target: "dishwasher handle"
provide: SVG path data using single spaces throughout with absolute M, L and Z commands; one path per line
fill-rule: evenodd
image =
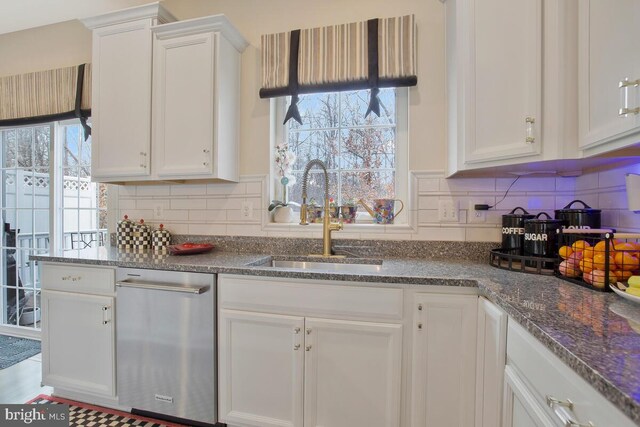
M 116 287 L 131 288 L 166 291 L 194 294 L 201 294 L 205 292 L 209 289 L 209 285 L 199 286 L 182 285 L 160 282 L 153 282 L 129 279 L 116 282 Z

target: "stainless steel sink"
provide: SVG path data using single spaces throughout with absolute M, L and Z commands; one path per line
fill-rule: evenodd
M 304 261 L 278 260 L 271 260 L 271 267 L 282 268 L 306 270 L 311 270 L 335 272 L 368 273 L 381 272 L 382 264 L 367 264 L 345 263 L 324 262 Z

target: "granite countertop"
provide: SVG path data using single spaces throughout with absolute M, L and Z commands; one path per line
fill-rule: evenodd
M 125 267 L 216 273 L 244 274 L 261 276 L 397 284 L 409 287 L 431 285 L 466 287 L 478 287 L 479 293 L 498 305 L 631 419 L 640 426 L 640 307 L 613 294 L 593 291 L 554 277 L 520 273 L 501 270 L 484 263 L 469 261 L 418 259 L 384 259 L 380 271 L 372 273 L 321 272 L 267 267 L 272 259 L 296 259 L 284 256 L 273 257 L 262 254 L 241 254 L 221 251 L 189 256 L 171 256 L 166 254 L 121 252 L 116 249 L 99 248 L 68 252 L 63 255 L 33 255 L 32 259 L 43 261 Z

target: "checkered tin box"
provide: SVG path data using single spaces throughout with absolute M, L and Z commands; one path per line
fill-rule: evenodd
M 147 249 L 151 247 L 151 231 L 150 227 L 144 224 L 144 220 L 142 218 L 139 223 L 134 225 L 133 230 L 133 242 L 134 248 L 139 249 Z
M 129 220 L 127 215 L 125 215 L 123 220 L 118 222 L 116 231 L 117 243 L 118 248 L 125 249 L 130 249 L 134 247 L 133 238 L 133 233 L 134 223 L 130 220 Z
M 158 229 L 157 229 L 152 232 L 152 245 L 155 251 L 165 250 L 169 244 L 170 246 L 171 236 L 169 231 L 165 229 L 163 224 L 160 224 Z

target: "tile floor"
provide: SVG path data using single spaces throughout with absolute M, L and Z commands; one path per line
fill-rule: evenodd
M 41 387 L 41 353 L 7 368 L 0 370 L 0 403 L 5 404 L 20 404 L 28 401 L 40 394 L 48 394 L 52 392 L 52 388 L 48 387 Z

